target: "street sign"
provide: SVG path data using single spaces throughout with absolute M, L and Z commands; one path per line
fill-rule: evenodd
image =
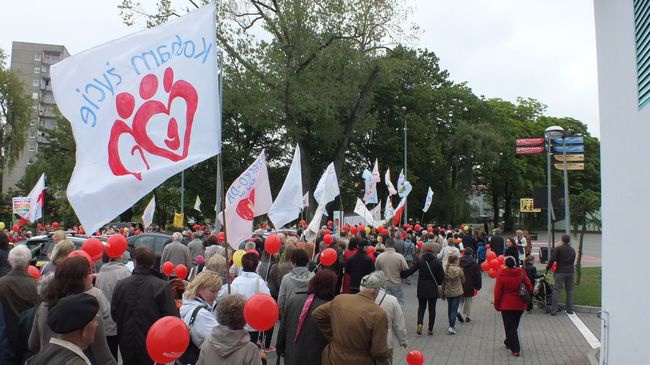
M 536 154 L 544 152 L 545 148 L 544 146 L 537 146 L 535 147 L 516 147 L 516 154 Z
M 584 145 L 567 145 L 566 147 L 562 146 L 556 146 L 558 145 L 552 147 L 555 153 L 563 153 L 566 148 L 566 153 L 584 153 Z
M 536 146 L 544 143 L 544 139 L 543 137 L 541 138 L 530 138 L 516 139 L 516 146 Z
M 566 156 L 566 161 L 569 162 L 580 162 L 584 161 L 586 155 L 582 154 L 569 154 L 567 155 Z M 564 160 L 564 155 L 562 154 L 554 154 L 554 157 L 556 161 L 563 162 Z
M 557 145 L 563 145 L 565 142 L 567 145 L 576 144 L 584 144 L 584 136 L 569 136 L 564 138 L 557 138 L 553 140 L 553 143 Z
M 541 208 L 534 208 L 534 199 L 532 198 L 520 198 L 520 212 L 532 212 L 536 213 L 537 212 L 541 212 Z
M 584 170 L 584 163 L 568 163 L 566 164 L 567 170 Z M 562 163 L 554 163 L 554 167 L 558 170 L 560 170 L 562 171 L 564 167 L 564 164 Z

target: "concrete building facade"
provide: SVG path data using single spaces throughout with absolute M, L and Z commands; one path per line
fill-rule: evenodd
M 56 106 L 52 92 L 50 75 L 49 74 L 50 66 L 64 58 L 69 56 L 67 49 L 61 45 L 42 44 L 22 42 L 13 42 L 12 47 L 10 69 L 17 73 L 24 85 L 25 91 L 31 97 L 33 114 L 25 137 L 26 141 L 23 149 L 12 168 L 5 166 L 2 181 L 2 193 L 6 194 L 13 189 L 24 175 L 28 165 L 34 163 L 37 157 L 39 142 L 44 141 L 44 130 L 56 128 Z

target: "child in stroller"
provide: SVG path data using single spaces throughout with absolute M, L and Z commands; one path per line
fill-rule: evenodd
M 524 269 L 531 283 L 535 283 L 531 302 L 528 306 L 527 311 L 531 311 L 535 305 L 546 313 L 550 312 L 552 301 L 552 293 L 553 291 L 551 285 L 546 280 L 545 275 L 538 275 L 536 267 L 534 265 L 534 256 L 530 255 L 525 260 L 525 264 Z

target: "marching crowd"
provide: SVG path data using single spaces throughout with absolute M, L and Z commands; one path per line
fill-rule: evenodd
M 345 225 L 336 235 L 324 226 L 315 242 L 304 242 L 299 231 L 273 234 L 261 229 L 237 251 L 229 249 L 222 234 L 211 233 L 208 228 L 199 226 L 185 232 L 192 240 L 183 244 L 183 233 L 175 232 L 160 255 L 160 267 L 153 248 L 141 246 L 112 259 L 105 253 L 98 271 L 86 257 L 72 254 L 75 247 L 60 230 L 54 233 L 55 245 L 48 264 L 36 275 L 28 270 L 32 257 L 30 249 L 22 244 L 11 245 L 7 234 L 0 232 L 0 364 L 78 364 L 113 365 L 120 359 L 124 365 L 153 363 L 148 353 L 147 333 L 155 321 L 167 316 L 181 317 L 189 329 L 190 344 L 178 361 L 184 364 L 265 364 L 269 352 L 276 351 L 286 364 L 390 364 L 396 348 L 408 348 L 403 286 L 412 284 L 411 277 L 417 273 L 417 335 L 433 335 L 438 298 L 447 302 L 445 319 L 448 335 L 456 335 L 456 322 L 473 322 L 472 301 L 482 287 L 481 263 L 486 260 L 486 252 L 502 255 L 494 289 L 494 308 L 502 314 L 505 333 L 504 345 L 517 357 L 521 351 L 517 330 L 523 312 L 529 308 L 536 274 L 530 255 L 531 244 L 524 232 L 518 231 L 515 238 L 503 238 L 496 229 L 489 237 L 485 232 L 475 236 L 469 226 L 456 229 L 420 225 L 389 228 Z M 257 294 L 269 294 L 278 304 L 280 316 L 276 343 L 272 343 L 274 328 L 257 332 L 243 316 L 246 300 Z M 559 289 L 566 287 L 568 296 L 566 311 L 571 313 L 574 253 L 567 235 L 548 261 L 547 272 L 557 261 L 556 284 L 551 315 L 558 312 Z M 167 271 L 163 266 L 167 262 L 188 267 L 189 274 Z M 271 235 L 281 242 L 278 251 L 265 248 Z M 322 262 L 322 253 L 329 249 L 336 251 L 334 260 Z M 133 271 L 126 265 L 130 259 L 134 263 Z M 136 234 L 133 229 L 123 234 Z

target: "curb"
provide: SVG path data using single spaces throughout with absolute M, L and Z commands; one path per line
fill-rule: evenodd
M 575 312 L 579 313 L 598 314 L 601 312 L 601 308 L 599 307 L 585 306 L 578 305 L 574 305 L 573 308 Z
M 600 363 L 599 357 L 600 355 L 600 348 L 590 351 L 585 355 L 590 365 L 599 365 Z

